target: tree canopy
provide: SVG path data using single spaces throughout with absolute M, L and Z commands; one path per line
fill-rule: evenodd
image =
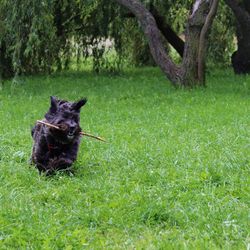
M 1 35 L 0 39 L 1 53 L 1 66 L 5 67 L 4 74 L 8 75 L 17 74 L 28 74 L 40 72 L 50 72 L 57 69 L 67 68 L 71 58 L 89 57 L 90 48 L 97 64 L 103 53 L 103 49 L 100 45 L 100 41 L 111 36 L 115 41 L 116 50 L 119 50 L 119 20 L 118 16 L 119 8 L 113 8 L 109 1 L 105 0 L 99 1 L 65 1 L 61 0 L 57 1 L 53 0 L 37 1 L 38 0 L 18 1 L 11 0 L 9 1 L 1 1 L 0 18 Z M 93 66 L 98 68 L 98 65 Z
M 42 72 L 49 73 L 53 71 L 68 68 L 72 60 L 79 64 L 87 58 L 91 59 L 94 71 L 99 71 L 103 68 L 110 70 L 117 70 L 122 64 L 134 64 L 141 65 L 154 63 L 150 54 L 147 40 L 141 31 L 136 18 L 131 18 L 131 13 L 127 9 L 120 5 L 114 0 L 75 0 L 71 1 L 67 0 L 46 0 L 42 1 L 34 0 L 20 1 L 8 0 L 0 0 L 0 64 L 1 76 L 6 77 L 23 74 L 32 74 Z M 235 48 L 234 37 L 236 24 L 233 13 L 224 1 L 220 1 L 219 7 L 209 39 L 208 46 L 208 59 L 209 65 L 217 64 L 224 65 L 229 65 L 231 56 Z M 144 0 L 140 2 L 154 15 L 152 6 L 156 9 L 159 15 L 167 26 L 178 37 L 184 41 L 184 32 L 193 1 L 189 0 L 166 1 L 160 0 Z M 106 46 L 106 39 L 111 40 L 112 48 Z M 165 48 L 171 50 L 168 43 L 164 43 Z M 179 60 L 177 54 L 173 51 L 175 59 Z M 112 56 L 108 56 L 107 52 L 112 50 Z M 242 8 L 248 8 L 246 4 Z

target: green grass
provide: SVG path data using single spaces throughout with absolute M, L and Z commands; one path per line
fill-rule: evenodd
M 250 77 L 237 77 L 228 71 L 218 71 L 208 76 L 208 85 L 207 89 L 182 90 L 174 89 L 157 69 L 146 68 L 126 72 L 118 76 L 99 75 L 95 76 L 90 73 L 77 73 L 71 72 L 46 76 L 19 78 L 19 84 L 6 82 L 0 95 L 0 249 L 177 249 L 245 249 L 250 245 L 249 233 L 249 144 L 250 104 L 249 95 Z M 81 124 L 84 130 L 105 137 L 109 143 L 102 143 L 85 137 L 82 141 L 78 159 L 74 166 L 75 172 L 73 176 L 62 173 L 52 177 L 39 176 L 37 170 L 28 164 L 32 143 L 30 128 L 36 120 L 41 118 L 48 108 L 50 95 L 72 100 L 87 96 L 89 101 L 81 112 Z

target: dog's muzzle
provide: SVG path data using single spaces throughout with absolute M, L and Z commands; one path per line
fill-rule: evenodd
M 67 135 L 67 137 L 70 141 L 71 140 L 75 137 L 77 131 L 77 127 L 69 127 Z

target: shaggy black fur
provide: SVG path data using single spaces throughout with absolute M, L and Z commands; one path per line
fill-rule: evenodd
M 32 151 L 31 162 L 35 164 L 39 171 L 40 172 L 44 172 L 47 174 L 51 174 L 57 170 L 68 169 L 72 164 L 76 160 L 80 141 L 80 135 L 79 133 L 81 130 L 79 123 L 80 119 L 80 110 L 82 106 L 86 104 L 87 99 L 82 99 L 76 102 L 70 102 L 63 100 L 59 100 L 52 96 L 51 99 L 51 105 L 49 111 L 45 115 L 44 121 L 54 125 L 59 126 L 62 130 L 58 130 L 54 128 L 51 128 L 45 125 L 37 123 L 32 130 L 32 135 L 34 142 Z

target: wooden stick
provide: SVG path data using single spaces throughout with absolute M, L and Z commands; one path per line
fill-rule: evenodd
M 86 136 L 93 138 L 94 138 L 101 141 L 106 142 L 106 140 L 100 137 L 89 134 L 85 132 L 80 132 L 81 135 Z
M 101 141 L 106 142 L 106 140 L 100 137 L 89 134 L 85 132 L 80 132 L 80 135 L 89 137 L 94 138 Z M 57 126 L 40 120 L 36 120 L 38 121 L 36 122 L 47 126 L 53 128 L 60 130 L 61 130 L 60 127 Z
M 37 123 L 43 124 L 49 127 L 50 127 L 60 130 L 60 128 L 59 127 L 49 123 L 39 120 L 37 120 Z

